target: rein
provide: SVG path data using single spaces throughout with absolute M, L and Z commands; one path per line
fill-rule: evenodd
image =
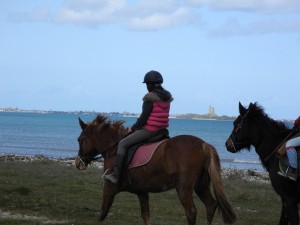
M 292 129 L 291 131 L 284 139 L 275 149 L 275 150 L 272 151 L 264 160 L 267 162 L 276 151 L 281 147 L 283 143 L 287 141 L 292 135 L 294 133 Z
M 104 157 L 100 154 L 98 154 L 94 156 L 88 156 L 82 157 L 78 155 L 80 161 L 84 164 L 91 164 L 92 161 L 95 161 Z M 85 161 L 84 160 L 90 161 L 87 163 Z
M 118 146 L 119 142 L 116 143 L 105 151 L 104 153 L 107 153 L 105 154 L 106 156 L 109 151 L 109 149 L 114 148 L 116 148 Z M 108 155 L 108 159 L 109 158 L 113 156 L 116 155 L 117 151 L 112 152 L 114 153 Z
M 238 150 L 237 151 L 236 146 L 243 145 L 243 144 L 247 144 L 248 146 L 248 144 L 252 145 L 253 142 L 256 142 L 256 139 L 251 140 L 243 142 L 234 143 L 233 139 L 232 138 L 233 134 L 232 136 L 231 134 L 229 138 L 232 145 L 236 153 Z
M 120 142 L 117 142 L 115 143 L 111 146 L 105 149 L 106 150 L 101 150 L 102 153 L 97 154 L 94 156 L 90 156 L 84 157 L 78 156 L 81 162 L 85 164 L 89 164 L 93 161 L 97 161 L 96 160 L 104 158 L 103 155 L 103 154 L 107 154 L 105 153 L 109 152 L 109 150 L 116 147 L 119 143 Z M 84 162 L 84 159 L 86 159 L 90 162 L 86 163 Z

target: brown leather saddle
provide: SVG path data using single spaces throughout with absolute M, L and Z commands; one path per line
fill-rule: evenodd
M 127 152 L 126 163 L 127 167 L 129 165 L 136 151 L 140 146 L 152 143 L 158 142 L 165 139 L 170 139 L 169 132 L 167 128 L 162 128 L 156 132 L 155 136 L 150 139 L 144 141 L 140 143 L 138 143 L 130 147 L 129 148 Z

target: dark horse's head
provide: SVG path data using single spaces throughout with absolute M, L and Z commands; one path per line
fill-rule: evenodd
M 257 147 L 263 140 L 267 138 L 271 141 L 285 135 L 288 130 L 284 124 L 269 118 L 267 114 L 264 112 L 263 108 L 256 103 L 250 103 L 247 109 L 239 102 L 239 112 L 240 114 L 237 118 L 233 123 L 234 127 L 229 137 L 226 142 L 226 147 L 228 151 L 234 153 L 238 152 L 243 149 L 248 149 L 249 151 L 251 146 Z
M 125 134 L 127 130 L 123 126 L 124 121 L 118 121 L 112 122 L 108 121 L 106 117 L 102 115 L 98 115 L 91 123 L 84 123 L 79 117 L 79 123 L 82 130 L 78 138 L 79 147 L 78 156 L 75 161 L 75 165 L 79 170 L 83 170 L 87 168 L 88 164 L 89 164 L 96 159 L 98 155 L 102 155 L 103 158 L 106 153 L 117 145 L 120 140 Z

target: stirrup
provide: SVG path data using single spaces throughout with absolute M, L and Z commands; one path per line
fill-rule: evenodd
M 282 176 L 289 179 L 293 181 L 297 181 L 298 176 L 297 171 L 298 170 L 290 167 L 289 167 L 285 170 L 287 171 L 278 171 L 278 175 Z M 294 170 L 296 171 L 291 171 Z
M 105 174 L 102 176 L 103 179 L 109 181 L 114 184 L 117 184 L 119 180 L 119 178 L 112 172 L 111 174 L 107 174 L 103 173 Z

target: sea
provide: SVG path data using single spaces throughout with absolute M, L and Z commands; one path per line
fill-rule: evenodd
M 28 155 L 35 156 L 43 156 L 55 158 L 73 158 L 77 156 L 79 146 L 78 145 L 77 139 L 81 131 L 78 120 L 79 116 L 84 122 L 91 122 L 97 115 L 93 113 L 82 114 L 66 113 L 35 113 L 13 112 L 0 112 L 0 154 Z M 188 134 L 196 136 L 208 143 L 212 145 L 216 148 L 221 159 L 222 168 L 246 169 L 264 170 L 260 162 L 259 158 L 254 149 L 244 150 L 238 153 L 231 153 L 226 150 L 225 143 L 233 128 L 233 121 L 209 120 L 181 119 L 170 118 L 169 132 L 171 137 L 183 134 Z M 131 117 L 116 116 L 112 115 L 107 117 L 111 120 L 125 120 L 125 126 L 130 126 L 135 122 L 137 118 Z

